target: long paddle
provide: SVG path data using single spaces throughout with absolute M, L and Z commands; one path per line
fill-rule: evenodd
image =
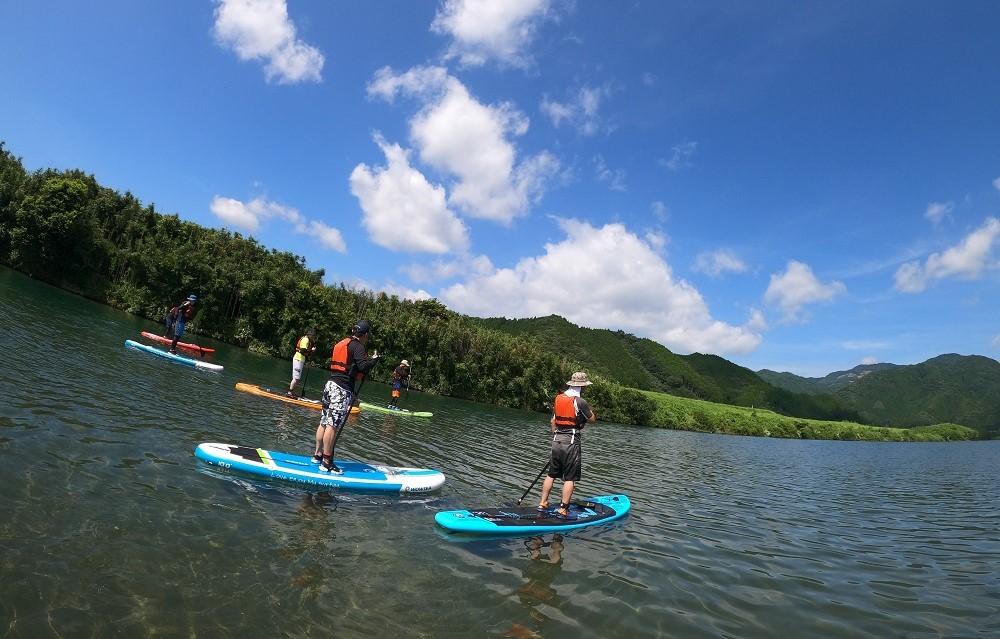
M 531 484 L 527 489 L 517 501 L 517 505 L 519 506 L 523 500 L 529 493 L 533 488 L 534 486 L 542 476 L 549 468 L 549 462 L 547 461 L 545 465 L 541 471 Z

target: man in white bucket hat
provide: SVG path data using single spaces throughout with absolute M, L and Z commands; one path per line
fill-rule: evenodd
M 553 415 L 550 422 L 553 439 L 547 477 L 543 484 L 538 510 L 543 511 L 549 510 L 549 497 L 555 478 L 563 479 L 561 502 L 556 514 L 560 516 L 568 516 L 568 509 L 576 483 L 581 478 L 582 458 L 582 430 L 586 424 L 596 422 L 596 415 L 581 395 L 584 388 L 592 384 L 585 372 L 574 372 L 567 384 L 566 391 L 556 396 L 553 406 Z

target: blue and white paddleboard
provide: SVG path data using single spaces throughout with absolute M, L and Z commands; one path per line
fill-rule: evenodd
M 368 463 L 338 459 L 334 462 L 344 472 L 340 474 L 321 472 L 318 464 L 313 463 L 311 457 L 230 444 L 212 443 L 202 443 L 195 449 L 195 455 L 209 464 L 222 468 L 240 471 L 271 478 L 318 486 L 334 487 L 346 490 L 398 492 L 403 493 L 421 493 L 437 490 L 445 483 L 445 475 L 438 470 L 393 467 L 378 463 Z
M 474 510 L 439 511 L 435 516 L 436 523 L 450 532 L 484 535 L 535 534 L 566 531 L 596 525 L 605 524 L 623 517 L 629 512 L 631 505 L 627 495 L 619 494 L 592 497 L 571 503 L 568 517 L 557 516 L 557 505 L 542 512 L 533 507 L 490 508 Z
M 216 371 L 222 371 L 224 366 L 177 355 L 154 347 L 127 339 L 125 342 L 125 347 L 139 350 L 185 365 L 201 369 Z

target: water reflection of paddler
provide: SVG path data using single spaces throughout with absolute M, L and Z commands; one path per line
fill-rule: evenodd
M 339 503 L 336 497 L 328 491 L 305 493 L 298 508 L 303 524 L 299 532 L 291 537 L 290 545 L 279 550 L 282 557 L 291 563 L 297 562 L 307 555 L 313 555 L 306 563 L 305 568 L 292 578 L 292 584 L 307 591 L 314 591 L 322 584 L 324 576 L 324 559 L 327 554 L 327 547 L 332 535 L 329 514 L 337 509 Z
M 524 541 L 530 560 L 521 573 L 526 581 L 516 592 L 522 604 L 528 607 L 531 615 L 537 622 L 547 618 L 535 608 L 541 604 L 558 606 L 558 595 L 552 584 L 556 576 L 561 572 L 562 554 L 564 548 L 563 537 L 559 534 L 554 534 L 549 542 L 542 536 L 532 537 Z

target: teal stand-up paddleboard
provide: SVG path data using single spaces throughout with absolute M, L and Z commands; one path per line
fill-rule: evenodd
M 201 369 L 216 371 L 222 371 L 224 367 L 220 365 L 202 361 L 170 353 L 166 351 L 128 339 L 124 341 L 126 347 L 142 351 L 181 364 Z
M 433 416 L 433 412 L 412 411 L 400 408 L 395 408 L 364 402 L 360 402 L 359 406 L 363 410 L 367 410 L 413 417 L 423 417 L 428 418 Z
M 334 462 L 343 472 L 339 474 L 322 472 L 318 464 L 314 463 L 311 457 L 230 444 L 202 443 L 195 449 L 195 455 L 209 464 L 220 468 L 239 471 L 265 477 L 310 485 L 331 487 L 348 490 L 406 493 L 420 493 L 433 491 L 441 487 L 445 481 L 445 475 L 438 470 L 394 467 L 378 463 L 368 463 L 338 459 Z
M 450 532 L 477 535 L 518 535 L 560 532 L 609 523 L 623 517 L 629 512 L 631 505 L 627 495 L 620 494 L 593 497 L 571 503 L 568 516 L 562 517 L 557 514 L 557 505 L 541 512 L 532 507 L 488 508 L 484 509 L 441 511 L 435 515 L 435 523 Z

